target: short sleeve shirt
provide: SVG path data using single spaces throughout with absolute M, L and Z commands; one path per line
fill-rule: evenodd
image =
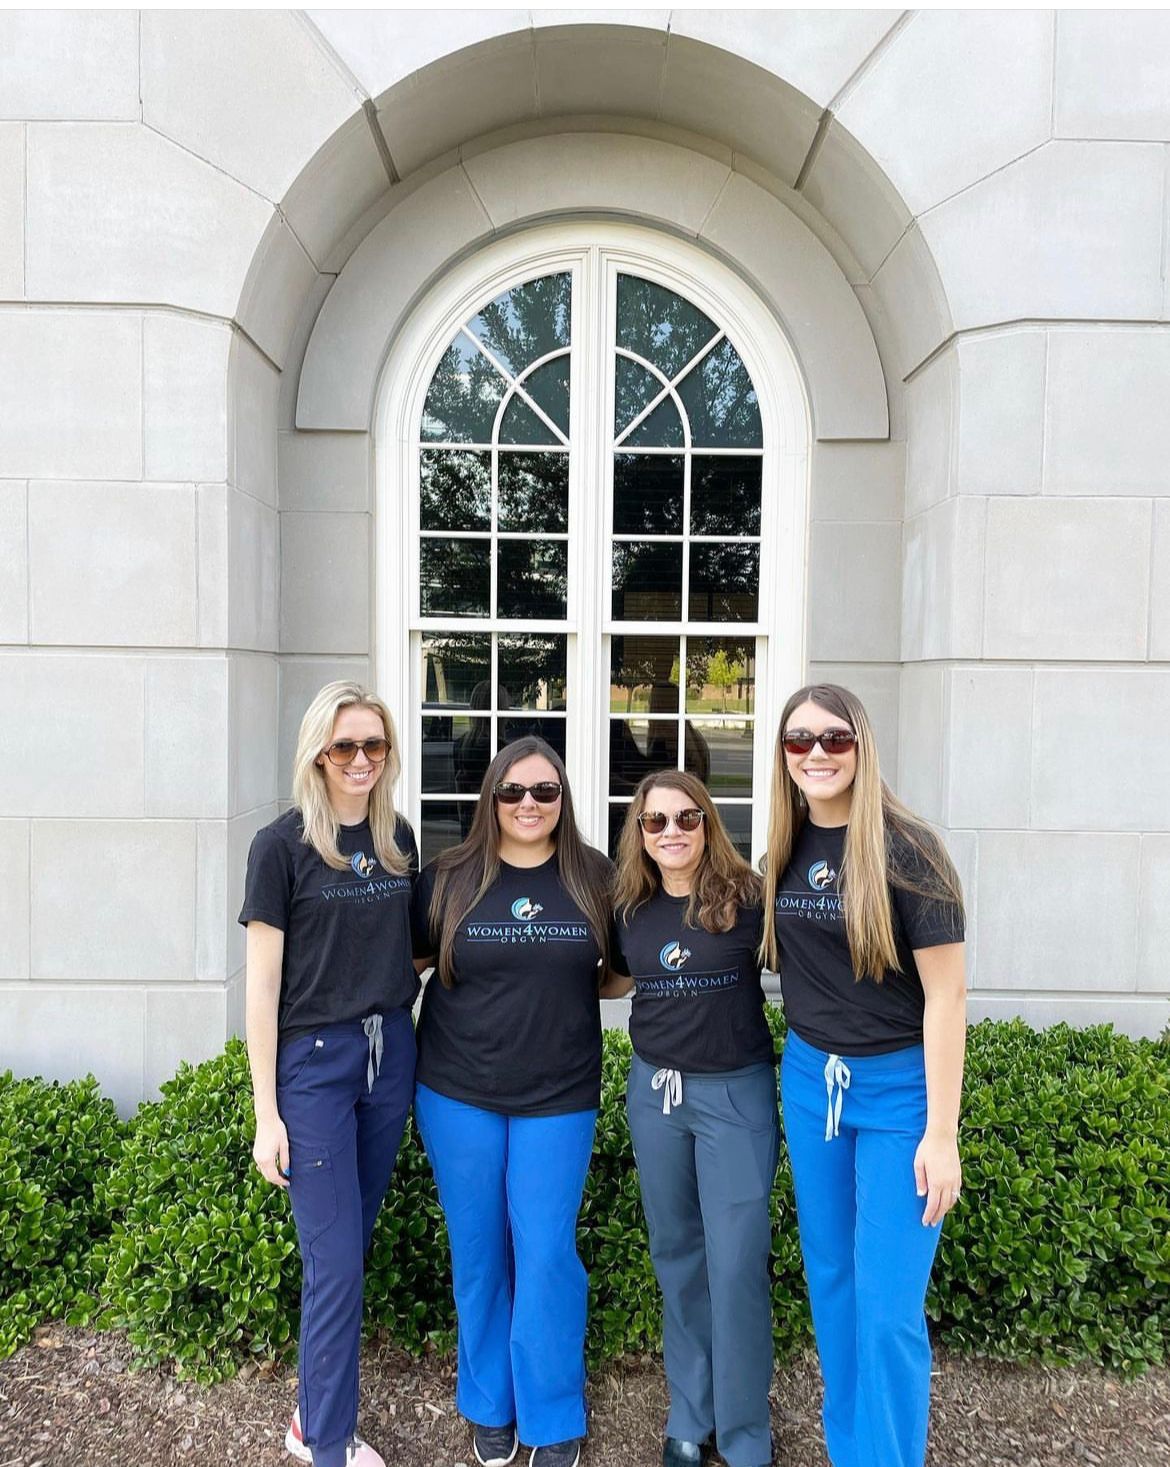
M 780 956 L 781 987 L 787 1023 L 802 1039 L 825 1052 L 861 1056 L 891 1052 L 922 1043 L 924 995 L 913 951 L 963 941 L 963 913 L 955 904 L 922 898 L 891 883 L 890 890 L 896 948 L 901 971 L 887 970 L 879 983 L 871 976 L 854 979 L 839 886 L 847 827 L 819 827 L 807 820 L 798 834 L 789 864 L 779 880 L 774 917 Z M 912 852 L 900 848 L 893 854 L 905 867 L 912 867 Z
M 460 924 L 454 944 L 455 985 L 447 989 L 434 973 L 426 985 L 418 1029 L 417 1080 L 440 1094 L 491 1111 L 516 1116 L 548 1116 L 595 1108 L 600 1104 L 601 1030 L 598 990 L 600 947 L 582 912 L 562 885 L 555 855 L 538 868 L 517 868 L 501 862 L 500 876 Z M 427 956 L 438 946 L 429 936 L 429 916 L 437 869 L 432 862 L 420 875 L 415 896 L 416 946 Z
M 386 871 L 376 857 L 369 822 L 339 828 L 338 847 L 348 866 L 343 871 L 330 867 L 304 839 L 300 812 L 292 809 L 255 834 L 248 857 L 244 903 L 238 919 L 243 925 L 255 920 L 280 929 L 285 934 L 277 1034 L 282 1041 L 330 1024 L 413 1006 L 419 987 L 411 958 L 410 901 L 418 859 L 414 836 L 407 821 L 399 819 L 395 843 L 408 857 L 411 869 L 403 875 Z

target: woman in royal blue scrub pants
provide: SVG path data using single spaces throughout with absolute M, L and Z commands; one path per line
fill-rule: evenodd
M 399 768 L 394 726 L 387 706 L 356 684 L 336 681 L 320 690 L 302 720 L 294 766 L 294 807 L 257 833 L 249 853 L 244 904 L 239 920 L 247 926 L 247 1035 L 256 1117 L 254 1160 L 267 1181 L 289 1190 L 303 1264 L 298 1403 L 285 1442 L 293 1456 L 321 1467 L 384 1467 L 383 1458 L 357 1435 L 358 1367 L 364 1262 L 376 1217 L 393 1168 L 413 1090 L 415 1051 L 410 1012 L 418 987 L 411 954 L 410 903 L 417 855 L 411 827 L 394 812 L 393 787 Z
M 531 1467 L 575 1467 L 585 1431 L 584 1368 L 587 1280 L 576 1250 L 576 1225 L 601 1095 L 600 969 L 607 958 L 609 861 L 581 841 L 564 767 L 554 750 L 540 738 L 524 737 L 505 746 L 488 767 L 468 837 L 424 868 L 415 893 L 416 952 L 437 962 L 425 991 L 419 1025 L 415 1115 L 438 1185 L 450 1240 L 459 1329 L 457 1407 L 474 1426 L 473 1449 L 483 1467 L 501 1467 L 514 1459 L 520 1439 L 532 1448 Z
M 965 1039 L 964 921 L 959 881 L 938 837 L 894 797 L 880 779 L 874 737 L 863 707 L 851 693 L 832 684 L 799 689 L 784 707 L 775 754 L 764 901 L 774 920 L 765 927 L 764 958 L 779 970 L 789 1032 L 782 1061 L 783 1124 L 794 1177 L 799 1230 L 824 1386 L 823 1426 L 832 1467 L 922 1467 L 926 1450 L 931 1357 L 923 1306 L 942 1219 L 959 1198 L 961 1176 L 957 1137 Z

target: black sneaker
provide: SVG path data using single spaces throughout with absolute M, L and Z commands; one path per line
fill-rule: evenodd
M 580 1439 L 571 1439 L 562 1442 L 533 1448 L 528 1467 L 577 1467 L 580 1459 Z
M 484 1467 L 506 1467 L 515 1458 L 518 1448 L 518 1439 L 514 1425 L 499 1427 L 487 1427 L 475 1424 L 473 1439 L 474 1452 L 477 1460 Z

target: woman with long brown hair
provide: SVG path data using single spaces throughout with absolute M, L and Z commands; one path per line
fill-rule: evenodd
M 774 1050 L 765 1015 L 758 954 L 762 920 L 759 880 L 735 850 L 704 784 L 690 772 L 665 770 L 646 775 L 634 793 L 619 843 L 612 967 L 628 976 L 607 981 L 603 997 L 633 993 L 630 1033 L 634 1049 L 627 1094 L 628 1113 L 653 1260 L 664 1301 L 664 1359 L 671 1400 L 663 1450 L 663 1467 L 696 1467 L 711 1436 L 730 1467 L 763 1467 L 772 1460 L 768 1397 L 773 1357 L 768 1263 L 771 1243 L 769 1200 L 779 1152 Z
M 776 746 L 764 888 L 767 921 L 761 955 L 779 973 L 789 1030 L 782 1063 L 783 1123 L 792 1165 L 802 1250 L 825 1389 L 823 1416 L 828 1455 L 836 1467 L 920 1467 L 925 1458 L 931 1357 L 923 1306 L 942 1219 L 959 1198 L 961 1173 L 957 1134 L 965 1039 L 964 921 L 960 883 L 938 836 L 895 797 L 881 780 L 873 731 L 860 700 L 841 686 L 822 684 L 800 688 L 785 705 Z
M 459 1328 L 457 1406 L 474 1427 L 474 1456 L 485 1467 L 501 1467 L 514 1459 L 520 1439 L 532 1448 L 531 1467 L 575 1467 L 585 1430 L 584 1367 L 587 1279 L 576 1251 L 576 1224 L 600 1100 L 601 1060 L 599 985 L 608 957 L 610 863 L 581 840 L 564 763 L 543 739 L 527 736 L 504 746 L 488 766 L 467 838 L 429 864 L 419 877 L 415 900 L 416 954 L 437 968 L 426 987 L 420 1021 L 415 1115 L 434 1171 L 448 1227 Z

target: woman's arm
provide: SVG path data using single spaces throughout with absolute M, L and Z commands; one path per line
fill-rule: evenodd
M 922 1225 L 937 1225 L 957 1200 L 962 1182 L 957 1137 L 966 1037 L 966 986 L 962 942 L 914 950 L 914 955 L 926 998 L 923 1029 L 927 1096 L 927 1127 L 916 1152 L 914 1166 L 918 1195 L 927 1197 Z
M 604 982 L 599 986 L 599 998 L 604 999 L 617 999 L 626 997 L 634 991 L 635 986 L 633 978 L 610 970 L 606 975 Z
M 289 1153 L 287 1131 L 277 1109 L 276 1083 L 277 1018 L 281 981 L 284 934 L 280 929 L 256 920 L 247 923 L 246 954 L 246 1036 L 252 1078 L 256 1127 L 253 1156 L 257 1166 L 267 1181 L 283 1188 L 288 1187 Z

